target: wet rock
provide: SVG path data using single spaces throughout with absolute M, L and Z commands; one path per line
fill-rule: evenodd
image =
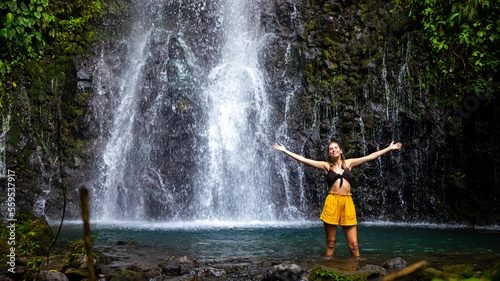
M 65 255 L 61 254 L 58 255 L 50 256 L 48 260 L 46 260 L 42 263 L 41 268 L 45 270 L 52 270 L 61 271 L 61 273 L 66 266 L 67 266 L 67 262 L 64 261 L 65 257 Z
M 293 264 L 289 262 L 283 262 L 283 263 L 270 267 L 265 277 L 265 280 L 300 280 L 302 275 L 303 272 L 304 274 L 304 269 L 300 266 L 296 264 Z
M 460 275 L 466 278 L 470 278 L 474 276 L 475 272 L 474 273 L 474 269 L 471 265 L 463 264 L 459 264 L 457 265 L 453 265 L 443 266 L 441 269 L 442 271 L 447 273 Z
M 403 259 L 399 257 L 397 257 L 393 259 L 387 261 L 382 264 L 383 267 L 392 270 L 400 270 L 407 267 L 407 262 Z
M 432 268 L 425 268 L 419 276 L 419 280 L 422 281 L 430 281 L 435 279 L 454 280 L 460 280 L 465 278 L 459 274 L 455 274 L 449 273 Z
M 88 269 L 88 256 L 87 256 L 83 254 L 79 254 L 79 255 L 73 257 L 70 262 L 70 266 L 75 268 L 82 269 Z M 95 259 L 93 259 L 93 262 L 96 269 L 97 267 L 97 263 Z
M 159 265 L 159 269 L 160 267 L 162 273 L 167 274 L 178 274 L 176 275 L 188 274 L 193 268 L 198 266 L 197 262 L 195 260 L 191 259 L 186 256 L 182 256 L 184 257 L 172 257 L 168 259 L 164 262 L 160 264 Z
M 359 271 L 380 271 L 382 275 L 387 275 L 387 272 L 385 268 L 381 266 L 368 264 L 360 268 Z
M 146 263 L 141 262 L 137 262 L 132 265 L 126 268 L 128 269 L 126 270 L 130 270 L 143 273 L 146 277 L 150 279 L 152 278 L 161 275 L 160 270 L 157 265 L 154 265 Z
M 179 276 L 171 278 L 172 277 L 163 276 L 156 279 L 156 281 L 190 281 L 199 280 L 198 277 L 199 276 L 193 275 L 186 274 L 186 275 Z
M 418 275 L 419 280 L 421 277 L 421 273 L 427 264 L 427 262 L 426 261 L 422 261 L 417 263 L 403 269 L 397 272 L 387 275 L 387 276 L 376 279 L 376 281 L 408 281 L 416 279 Z
M 222 277 L 226 275 L 227 274 L 226 270 L 212 267 L 203 267 L 199 268 L 195 268 L 190 271 L 190 274 L 202 277 Z
M 148 279 L 143 273 L 127 270 L 121 270 L 113 275 L 110 281 L 148 281 Z
M 42 270 L 36 275 L 36 279 L 40 281 L 69 281 L 68 277 L 64 274 L 60 272 L 56 271 L 52 271 Z
M 74 268 L 69 268 L 65 270 L 64 273 L 70 281 L 79 281 L 84 279 L 88 279 L 90 276 L 89 271 L 87 270 L 78 269 Z

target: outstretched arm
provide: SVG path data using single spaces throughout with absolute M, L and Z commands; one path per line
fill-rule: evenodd
M 395 144 L 393 140 L 389 146 L 381 150 L 375 152 L 363 157 L 359 158 L 348 159 L 346 160 L 346 164 L 350 167 L 354 167 L 373 160 L 392 150 L 396 150 L 401 148 L 402 146 L 401 142 L 396 143 Z
M 286 154 L 296 160 L 313 167 L 315 168 L 324 170 L 325 172 L 328 171 L 329 164 L 327 162 L 323 161 L 317 161 L 306 158 L 302 156 L 289 151 L 281 144 L 274 144 L 273 147 L 274 149 L 282 152 Z

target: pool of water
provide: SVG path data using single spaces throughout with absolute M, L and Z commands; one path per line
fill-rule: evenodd
M 117 256 L 122 263 L 131 263 L 135 260 L 150 262 L 159 262 L 168 256 L 186 255 L 197 258 L 268 258 L 293 261 L 300 263 L 317 263 L 324 260 L 325 238 L 322 222 L 259 222 L 245 223 L 206 221 L 195 222 L 159 223 L 131 222 L 94 222 L 91 226 L 95 249 L 110 256 Z M 500 230 L 496 227 L 480 229 L 473 229 L 454 226 L 421 224 L 417 225 L 378 222 L 358 224 L 358 237 L 361 256 L 366 263 L 381 265 L 384 261 L 397 257 L 401 257 L 410 263 L 426 260 L 433 266 L 465 263 L 474 265 L 480 270 L 491 268 L 495 263 L 500 261 Z M 76 222 L 69 222 L 64 226 L 59 239 L 61 245 L 68 244 L 75 239 L 82 237 L 82 225 Z M 336 259 L 348 259 L 350 255 L 343 232 L 339 226 L 337 233 Z

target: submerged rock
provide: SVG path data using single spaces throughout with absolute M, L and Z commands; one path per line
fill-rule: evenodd
M 403 259 L 399 257 L 396 257 L 396 258 L 389 260 L 383 263 L 382 266 L 391 270 L 400 270 L 407 267 L 408 266 L 406 261 Z
M 378 279 L 376 280 L 391 281 L 405 281 L 414 280 L 418 275 L 418 279 L 422 275 L 420 274 L 427 264 L 426 260 L 421 262 L 414 264 L 399 271 L 386 276 L 384 278 Z
M 283 262 L 283 263 L 270 267 L 266 275 L 265 280 L 301 280 L 301 277 L 304 272 L 304 269 L 300 266 L 296 264 L 293 264 L 289 262 Z
M 377 271 L 381 272 L 382 275 L 387 275 L 387 272 L 385 268 L 381 266 L 377 265 L 368 264 L 360 268 L 359 271 Z

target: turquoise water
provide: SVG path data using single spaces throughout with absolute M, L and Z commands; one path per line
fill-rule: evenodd
M 275 223 L 257 222 L 245 224 L 226 222 L 149 223 L 139 222 L 117 222 L 113 223 L 92 223 L 92 236 L 99 236 L 93 240 L 96 251 L 120 258 L 123 263 L 132 263 L 135 259 L 151 262 L 158 262 L 171 255 L 186 255 L 198 258 L 269 258 L 294 261 L 300 263 L 317 263 L 324 260 L 325 238 L 322 222 Z M 490 268 L 500 260 L 500 232 L 498 228 L 482 229 L 470 229 L 462 227 L 438 225 L 420 225 L 377 223 L 359 223 L 358 228 L 358 236 L 360 251 L 365 263 L 380 264 L 395 257 L 401 257 L 411 263 L 426 259 L 432 266 L 465 263 L 476 265 L 480 270 Z M 81 237 L 82 231 L 81 225 L 77 223 L 69 223 L 64 227 L 59 239 L 62 244 L 67 244 L 77 238 Z M 335 251 L 335 258 L 340 260 L 349 258 L 350 254 L 342 231 L 339 226 L 337 233 L 337 245 Z

